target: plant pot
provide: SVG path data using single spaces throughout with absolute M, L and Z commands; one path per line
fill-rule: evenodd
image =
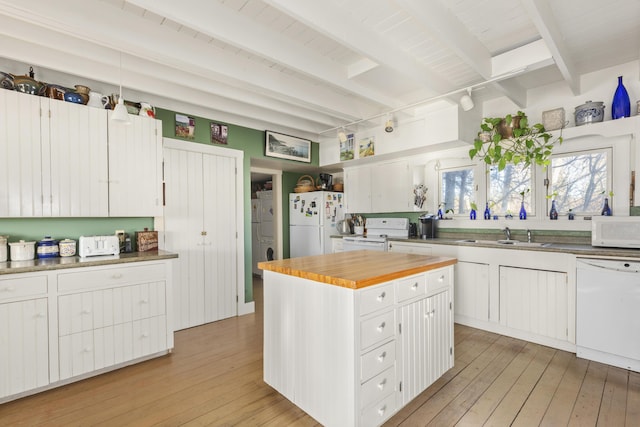
M 500 123 L 497 128 L 498 133 L 502 136 L 503 139 L 508 139 L 513 137 L 513 128 L 519 128 L 520 124 L 521 116 L 513 116 L 510 124 L 507 124 L 504 119 Z

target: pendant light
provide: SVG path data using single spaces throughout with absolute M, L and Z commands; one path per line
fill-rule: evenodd
M 118 123 L 127 125 L 131 123 L 127 109 L 124 104 L 124 100 L 122 94 L 122 54 L 120 51 L 120 64 L 119 77 L 120 81 L 119 94 L 118 101 L 113 111 L 112 115 L 111 120 Z

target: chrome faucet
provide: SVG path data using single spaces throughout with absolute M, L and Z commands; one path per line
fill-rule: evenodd
M 509 228 L 510 227 L 505 227 L 503 231 L 505 232 L 505 235 L 507 240 L 511 240 L 511 232 Z
M 527 242 L 531 243 L 532 235 L 531 230 L 529 229 L 527 229 Z

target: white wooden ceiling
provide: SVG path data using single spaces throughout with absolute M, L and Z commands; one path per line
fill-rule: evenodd
M 398 110 L 396 114 L 412 114 L 410 105 L 439 97 L 455 103 L 469 86 L 484 88 L 473 93 L 475 101 L 505 95 L 524 109 L 527 105 L 527 89 L 563 80 L 576 95 L 580 94 L 579 74 L 639 59 L 640 53 L 640 0 L 311 0 L 29 0 L 17 1 L 0 0 L 0 70 L 21 74 L 28 70 L 3 69 L 16 63 L 33 65 L 42 77 L 65 73 L 74 76 L 78 84 L 87 79 L 104 92 L 123 81 L 125 99 L 144 96 L 155 105 L 261 130 L 269 129 L 316 140 L 320 134 L 350 123 Z

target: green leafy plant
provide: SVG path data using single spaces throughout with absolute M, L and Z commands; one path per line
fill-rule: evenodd
M 477 212 L 477 204 L 474 202 L 470 202 L 470 206 L 472 210 L 476 210 Z
M 515 116 L 509 115 L 504 117 L 490 118 L 484 118 L 477 137 L 474 141 L 474 147 L 469 150 L 469 158 L 478 159 L 489 165 L 497 165 L 499 171 L 503 170 L 509 162 L 516 165 L 522 163 L 527 166 L 533 163 L 546 167 L 550 164 L 550 158 L 554 144 L 562 142 L 562 135 L 554 139 L 552 134 L 546 132 L 543 125 L 539 123 L 530 126 L 525 112 L 519 111 Z

